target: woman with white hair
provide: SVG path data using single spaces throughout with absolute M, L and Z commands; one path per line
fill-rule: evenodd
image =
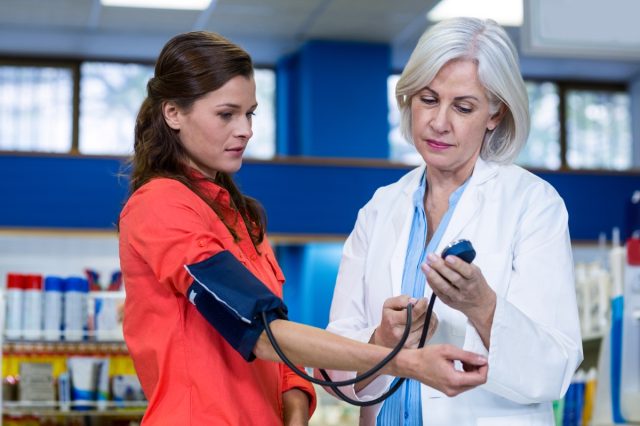
M 448 395 L 409 379 L 387 402 L 362 409 L 361 425 L 553 425 L 552 401 L 562 397 L 583 357 L 574 284 L 573 266 L 566 207 L 552 185 L 512 163 L 527 140 L 529 129 L 528 97 L 518 64 L 517 52 L 504 29 L 491 20 L 457 18 L 438 23 L 423 34 L 411 56 L 396 87 L 402 131 L 425 162 L 389 186 L 381 187 L 360 211 L 354 228 L 345 245 L 331 310 L 329 330 L 359 340 L 393 347 L 404 327 L 408 300 L 419 299 L 414 308 L 414 324 L 423 324 L 427 297 L 437 295 L 432 326 L 437 327 L 427 344 L 448 343 L 488 356 L 489 371 L 486 384 L 457 395 Z M 394 378 L 381 375 L 365 385 L 341 389 L 352 398 L 369 401 L 387 390 Z M 448 244 L 461 238 L 471 241 L 478 255 L 470 265 L 452 254 L 443 259 L 440 254 Z M 416 326 L 407 344 L 415 346 L 422 331 Z M 350 373 L 332 371 L 332 379 L 347 379 Z

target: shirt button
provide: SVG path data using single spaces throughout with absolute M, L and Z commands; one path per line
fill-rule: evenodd
M 200 240 L 199 239 L 198 244 L 200 247 L 204 247 L 206 244 L 207 243 L 203 240 Z
M 256 254 L 252 254 L 250 257 L 251 260 L 254 261 L 257 259 L 257 255 Z
M 409 418 L 409 413 L 405 411 L 404 414 L 404 418 L 407 419 Z

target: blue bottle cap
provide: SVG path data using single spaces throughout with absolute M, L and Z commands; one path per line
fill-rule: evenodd
M 63 278 L 56 276 L 46 276 L 44 282 L 44 291 L 57 291 L 61 292 L 65 290 L 65 281 Z
M 89 284 L 87 280 L 83 278 L 79 277 L 68 277 L 65 282 L 66 286 L 66 291 L 87 292 L 89 291 Z

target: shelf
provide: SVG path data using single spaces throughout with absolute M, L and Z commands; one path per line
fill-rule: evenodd
M 2 413 L 7 416 L 20 417 L 26 416 L 45 417 L 98 417 L 121 418 L 140 418 L 144 415 L 145 411 L 144 409 L 132 409 L 110 410 L 74 410 L 64 411 L 52 409 L 22 408 L 16 408 L 4 407 Z
M 124 406 L 115 406 L 113 402 L 108 406 L 101 409 L 82 409 L 84 410 L 61 409 L 57 407 L 58 403 L 45 401 L 32 403 L 13 401 L 5 401 L 3 404 L 2 414 L 16 417 L 27 416 L 54 417 L 104 417 L 137 418 L 141 417 L 145 414 L 146 406 L 142 402 L 123 402 L 117 403 Z
M 40 354 L 47 353 L 63 353 L 92 354 L 97 352 L 109 354 L 125 354 L 129 352 L 124 341 L 35 341 L 13 340 L 4 340 L 2 346 L 3 352 L 15 354 L 22 353 Z

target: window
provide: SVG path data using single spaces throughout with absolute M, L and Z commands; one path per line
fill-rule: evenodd
M 86 62 L 81 66 L 80 93 L 79 153 L 88 154 L 132 155 L 133 151 L 134 130 L 137 113 L 143 100 L 146 96 L 146 83 L 153 75 L 153 66 L 134 64 Z
M 389 141 L 390 149 L 389 158 L 393 161 L 409 164 L 416 165 L 421 163 L 422 158 L 413 145 L 406 140 L 401 133 L 400 128 L 400 114 L 395 95 L 395 89 L 400 76 L 396 74 L 388 77 L 387 82 L 388 105 L 389 135 Z
M 560 141 L 559 98 L 557 85 L 551 82 L 536 83 L 532 82 L 525 82 L 529 98 L 530 116 L 530 132 L 529 137 L 516 162 L 521 165 L 529 167 L 553 169 L 557 169 L 561 166 Z
M 14 151 L 67 152 L 72 148 L 72 124 L 73 70 L 68 67 L 44 66 L 0 66 L 0 149 Z
M 140 106 L 146 95 L 146 83 L 153 74 L 153 66 L 130 63 L 101 62 L 71 62 L 61 65 L 0 65 L 0 150 L 66 153 L 72 152 L 100 155 L 132 155 L 135 121 Z M 258 107 L 253 123 L 254 136 L 246 151 L 246 157 L 261 158 L 272 158 L 275 153 L 275 72 L 268 69 L 256 69 L 255 73 Z M 74 94 L 74 87 L 79 87 L 79 92 Z
M 255 69 L 256 95 L 258 104 L 253 121 L 253 136 L 245 152 L 245 157 L 264 159 L 273 158 L 275 154 L 275 71 L 268 69 Z
M 624 86 L 612 85 L 581 84 L 547 81 L 525 81 L 529 99 L 531 124 L 529 139 L 515 162 L 526 167 L 549 169 L 569 168 L 574 169 L 596 169 L 623 170 L 632 168 L 632 148 L 630 96 Z M 390 131 L 389 135 L 390 159 L 409 164 L 418 164 L 421 160 L 414 148 L 404 140 L 399 130 L 399 115 L 394 94 L 399 75 L 391 75 L 388 80 L 389 118 Z
M 570 89 L 566 91 L 567 163 L 570 168 L 592 168 L 623 170 L 631 168 L 632 148 L 630 105 L 629 94 L 622 90 L 586 90 Z

